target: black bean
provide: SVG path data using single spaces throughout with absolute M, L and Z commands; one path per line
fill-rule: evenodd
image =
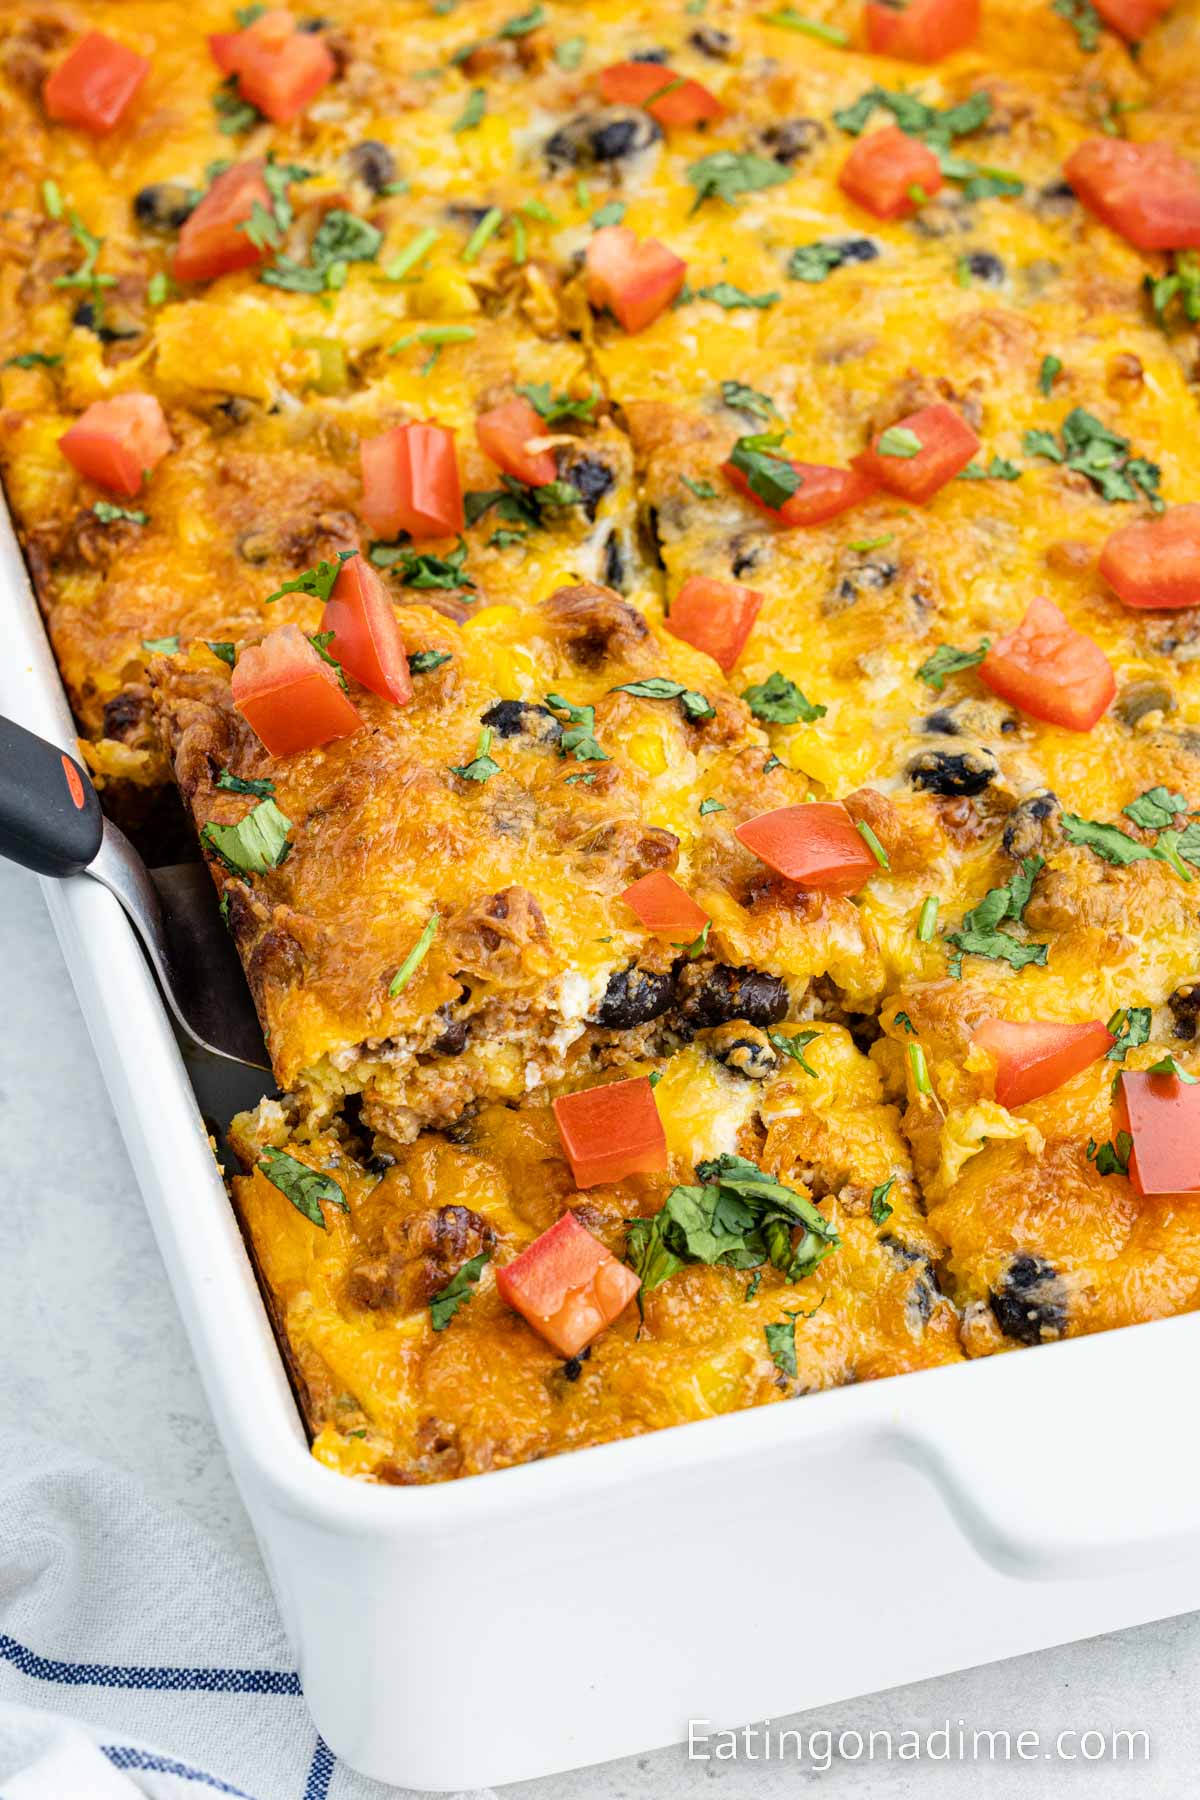
M 159 182 L 143 187 L 134 197 L 134 211 L 137 222 L 145 228 L 166 232 L 179 230 L 202 198 L 199 191 L 181 183 Z
M 445 1029 L 433 1044 L 432 1049 L 435 1054 L 446 1056 L 458 1056 L 463 1052 L 466 1046 L 469 1028 L 468 1021 L 461 1019 L 449 1019 L 445 1008 L 441 1008 L 438 1015 L 446 1020 Z
M 660 534 L 658 509 L 649 505 L 639 516 L 639 525 L 644 543 L 656 568 L 664 571 L 666 566 L 662 551 L 662 539 Z
M 610 467 L 596 457 L 586 456 L 563 466 L 563 478 L 579 492 L 588 518 L 594 521 L 600 500 L 615 486 L 615 477 Z
M 900 572 L 898 565 L 889 560 L 866 560 L 855 570 L 854 579 L 859 587 L 881 590 L 891 584 Z
M 1048 790 L 1030 795 L 1017 804 L 1005 826 L 1002 839 L 1005 852 L 1016 860 L 1021 860 L 1044 849 L 1047 840 L 1056 834 L 1060 804 L 1054 792 Z
M 741 1019 L 762 1027 L 777 1023 L 786 1016 L 789 1002 L 786 986 L 779 977 L 747 967 L 716 964 L 706 969 L 689 963 L 682 966 L 678 982 L 680 1018 L 692 1030 L 707 1028 Z
M 908 764 L 907 776 L 913 787 L 945 797 L 971 797 L 982 793 L 998 773 L 998 762 L 991 752 L 981 747 L 960 752 L 922 751 Z
M 503 700 L 493 704 L 481 717 L 481 724 L 490 727 L 502 740 L 520 736 L 538 744 L 556 744 L 561 736 L 561 726 L 550 710 L 539 704 L 516 700 Z
M 614 973 L 610 978 L 596 1014 L 596 1021 L 600 1026 L 611 1029 L 630 1029 L 658 1018 L 668 1010 L 674 997 L 674 983 L 672 974 L 641 969 L 632 964 L 628 969 Z
M 827 134 L 824 124 L 816 118 L 802 117 L 771 124 L 759 134 L 761 144 L 775 160 L 790 165 L 809 153 Z
M 331 23 L 329 19 L 319 16 L 312 16 L 300 19 L 297 23 L 297 30 L 307 34 L 316 34 L 328 29 Z
M 711 26 L 702 26 L 692 32 L 689 41 L 693 47 L 705 55 L 715 60 L 729 60 L 733 49 L 733 40 L 730 34 L 719 28 Z
M 1173 692 L 1164 682 L 1156 680 L 1145 680 L 1128 684 L 1121 690 L 1112 709 L 1123 724 L 1132 729 L 1147 714 L 1160 711 L 1167 715 L 1175 710 L 1176 701 Z
M 966 255 L 966 264 L 970 274 L 973 278 L 987 285 L 998 286 L 1003 284 L 1006 276 L 1005 265 L 999 257 L 990 251 L 972 251 Z
M 647 50 L 634 52 L 629 59 L 634 62 L 657 65 L 663 65 L 668 61 L 669 53 L 665 48 L 656 48 Z
M 1167 1003 L 1174 1020 L 1173 1033 L 1176 1038 L 1188 1041 L 1195 1040 L 1200 1019 L 1200 978 L 1183 984 L 1168 997 Z M 107 707 L 105 717 L 107 727 Z
M 936 1270 L 925 1252 L 907 1244 L 890 1233 L 881 1233 L 877 1241 L 900 1266 L 914 1268 L 916 1274 L 906 1299 L 906 1308 L 912 1325 L 919 1330 L 927 1323 L 935 1306 L 942 1296 Z
M 989 1296 L 993 1312 L 1004 1336 L 1030 1346 L 1062 1337 L 1068 1324 L 1069 1306 L 1066 1286 L 1062 1278 L 1047 1261 L 1037 1254 L 1019 1252 L 1010 1259 Z
M 880 248 L 874 240 L 864 237 L 852 237 L 834 240 L 834 244 L 841 256 L 842 261 L 847 263 L 866 262 L 877 259 L 880 254 Z
M 479 225 L 492 209 L 486 205 L 460 202 L 451 202 L 446 205 L 445 211 L 452 220 L 467 228 L 473 228 Z
M 397 171 L 394 155 L 388 146 L 378 140 L 366 139 L 350 147 L 345 159 L 352 172 L 372 193 L 379 194 L 395 180 Z
M 128 322 L 123 324 L 113 317 L 109 309 L 102 309 L 100 324 L 96 323 L 96 309 L 93 302 L 84 300 L 77 305 L 72 316 L 75 325 L 91 331 L 105 344 L 137 338 L 142 335 L 140 327 Z
M 1073 211 L 1077 203 L 1075 192 L 1066 180 L 1059 180 L 1046 185 L 1041 189 L 1034 202 L 1035 211 L 1045 216 L 1060 217 Z
M 996 699 L 969 695 L 952 704 L 939 707 L 925 717 L 922 722 L 922 729 L 929 734 L 983 738 L 999 733 L 1009 733 L 1017 728 L 1017 722 L 1007 707 Z
M 756 539 L 739 535 L 730 540 L 730 563 L 732 575 L 739 578 L 756 567 L 760 558 L 761 547 Z
M 603 573 L 604 584 L 620 592 L 624 591 L 626 570 L 623 550 L 619 536 L 615 530 L 610 533 L 605 545 Z
M 547 140 L 544 153 L 551 166 L 587 166 L 594 163 L 613 163 L 635 156 L 661 140 L 661 127 L 648 113 L 634 108 L 611 106 L 590 113 L 578 115 L 564 124 Z
M 765 1080 L 775 1075 L 779 1066 L 779 1056 L 767 1040 L 761 1037 L 739 1036 L 731 1041 L 723 1043 L 716 1052 L 716 1059 L 732 1073 L 748 1080 Z

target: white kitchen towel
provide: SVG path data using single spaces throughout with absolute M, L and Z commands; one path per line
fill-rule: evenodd
M 356 1775 L 335 1758 L 313 1728 L 261 1565 L 227 1551 L 187 1517 L 160 1504 L 126 1475 L 28 1433 L 0 1432 L 0 1800 L 130 1800 L 136 1795 L 195 1800 L 208 1793 L 242 1796 L 244 1800 L 396 1800 L 401 1792 Z

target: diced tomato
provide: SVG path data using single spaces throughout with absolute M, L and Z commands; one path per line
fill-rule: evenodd
M 651 932 L 667 934 L 689 942 L 697 938 L 709 922 L 709 917 L 694 899 L 667 872 L 655 871 L 639 879 L 622 893 L 621 898 L 633 911 L 642 925 Z
M 562 1096 L 553 1102 L 560 1138 L 578 1188 L 586 1188 L 619 1180 L 630 1174 L 658 1172 L 667 1167 L 666 1138 L 648 1077 L 636 1077 Z
M 260 158 L 234 165 L 219 175 L 182 226 L 172 262 L 172 274 L 181 282 L 204 281 L 260 263 L 264 254 L 243 227 L 250 219 L 255 203 L 270 211 L 271 199 L 263 175 L 264 163 Z
M 1139 43 L 1156 22 L 1169 11 L 1175 0 L 1094 0 L 1095 8 L 1104 23 L 1130 43 Z
M 1117 691 L 1112 667 L 1098 644 L 1073 628 L 1057 606 L 1043 597 L 1034 598 L 1017 629 L 995 641 L 979 668 L 980 679 L 992 691 L 1033 718 L 1079 731 L 1090 730 L 1109 706 Z
M 1136 1192 L 1143 1197 L 1161 1194 L 1191 1193 L 1200 1190 L 1200 1085 L 1182 1081 L 1173 1074 L 1123 1071 L 1114 1104 L 1114 1128 L 1129 1132 L 1134 1144 L 1129 1160 L 1129 1178 Z
M 587 295 L 594 308 L 609 308 L 627 333 L 637 333 L 649 326 L 671 303 L 683 287 L 688 265 L 655 239 L 639 240 L 630 228 L 615 225 L 603 227 L 593 233 L 586 250 Z
M 868 48 L 874 53 L 914 62 L 931 63 L 964 47 L 978 35 L 981 14 L 980 0 L 902 0 L 898 6 L 894 0 L 867 0 L 864 15 Z
M 97 30 L 84 34 L 46 80 L 43 91 L 43 103 L 48 117 L 83 128 L 97 137 L 113 131 L 150 71 L 149 60 Z
M 478 441 L 485 454 L 504 472 L 532 486 L 543 486 L 555 480 L 557 471 L 551 450 L 532 451 L 527 447 L 531 441 L 546 437 L 546 425 L 530 402 L 521 396 L 510 400 L 477 416 L 475 426 Z
M 780 808 L 759 815 L 734 829 L 738 840 L 764 864 L 800 886 L 836 894 L 856 893 L 880 867 L 844 806 L 835 802 L 814 802 Z
M 300 114 L 336 73 L 336 63 L 320 33 L 299 31 L 291 14 L 285 11 L 266 12 L 245 29 L 235 34 L 215 34 L 209 38 L 210 51 L 224 74 L 237 74 L 239 94 L 274 123 L 284 124 Z
M 362 515 L 369 529 L 379 537 L 390 538 L 403 529 L 416 539 L 459 534 L 464 528 L 464 508 L 453 431 L 430 422 L 415 422 L 362 440 L 360 448 L 363 489 Z
M 726 674 L 731 670 L 741 654 L 763 601 L 761 592 L 737 583 L 693 575 L 684 581 L 674 599 L 665 625 L 672 634 L 713 657 Z
M 1105 541 L 1098 567 L 1125 606 L 1137 609 L 1157 608 L 1168 609 L 1200 604 L 1200 503 L 1190 503 L 1170 508 L 1162 517 L 1121 527 Z
M 860 137 L 838 176 L 839 186 L 858 204 L 881 220 L 912 216 L 922 203 L 938 192 L 944 183 L 937 157 L 924 143 L 892 125 Z
M 1017 1022 L 988 1017 L 973 1031 L 973 1042 L 995 1060 L 995 1099 L 1006 1108 L 1022 1105 L 1052 1091 L 1107 1053 L 1115 1039 L 1099 1019 L 1079 1024 L 1040 1022 Z
M 144 393 L 129 393 L 93 403 L 58 441 L 61 452 L 85 478 L 127 499 L 138 495 L 144 479 L 174 446 L 158 398 Z
M 861 470 L 809 464 L 788 459 L 792 468 L 800 478 L 800 487 L 780 508 L 770 507 L 752 490 L 744 473 L 729 462 L 722 465 L 722 472 L 733 487 L 782 528 L 816 525 L 825 522 L 871 497 L 878 489 L 878 482 Z
M 854 460 L 857 468 L 896 494 L 915 504 L 924 504 L 970 462 L 980 447 L 980 440 L 958 412 L 948 404 L 939 402 L 910 414 L 876 436 L 869 449 Z M 920 449 L 912 452 L 910 437 L 919 441 Z M 902 453 L 888 454 L 887 447 L 894 445 Z
M 643 107 L 664 127 L 689 127 L 716 121 L 725 116 L 725 109 L 719 99 L 698 81 L 678 76 L 662 65 L 626 60 L 608 67 L 599 74 L 599 90 L 605 102 Z
M 349 558 L 343 565 L 322 614 L 321 631 L 335 633 L 327 649 L 351 676 L 377 695 L 402 706 L 412 698 L 411 677 L 392 602 L 382 579 L 361 555 Z
M 568 1211 L 513 1261 L 497 1270 L 497 1287 L 502 1299 L 564 1358 L 575 1357 L 624 1310 L 639 1288 L 639 1276 L 619 1261 Z
M 1193 167 L 1172 145 L 1157 141 L 1136 142 L 1115 138 L 1085 140 L 1064 164 L 1064 177 L 1084 205 L 1135 247 L 1145 250 L 1165 250 L 1200 246 L 1200 178 Z
M 260 643 L 241 652 L 230 680 L 233 701 L 272 756 L 281 757 L 319 746 L 357 731 L 363 721 L 340 685 L 335 670 L 324 661 L 296 624 L 288 624 L 271 631 Z

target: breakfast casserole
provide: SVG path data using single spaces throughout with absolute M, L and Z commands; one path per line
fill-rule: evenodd
M 92 772 L 110 813 L 166 858 L 188 824 L 246 968 L 279 1090 L 232 1124 L 232 1194 L 319 1460 L 351 1476 L 398 1485 L 442 1480 L 830 1387 L 1181 1312 L 1200 1306 L 1200 362 L 1200 6 L 1159 0 L 673 0 L 669 8 L 604 0 L 330 0 L 312 12 L 217 0 L 47 1 L 0 16 L 0 472 Z

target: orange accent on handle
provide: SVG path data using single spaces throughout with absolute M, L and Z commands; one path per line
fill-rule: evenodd
M 83 784 L 79 772 L 67 755 L 63 754 L 61 759 L 70 795 L 76 809 L 81 810 L 85 807 L 85 794 Z

